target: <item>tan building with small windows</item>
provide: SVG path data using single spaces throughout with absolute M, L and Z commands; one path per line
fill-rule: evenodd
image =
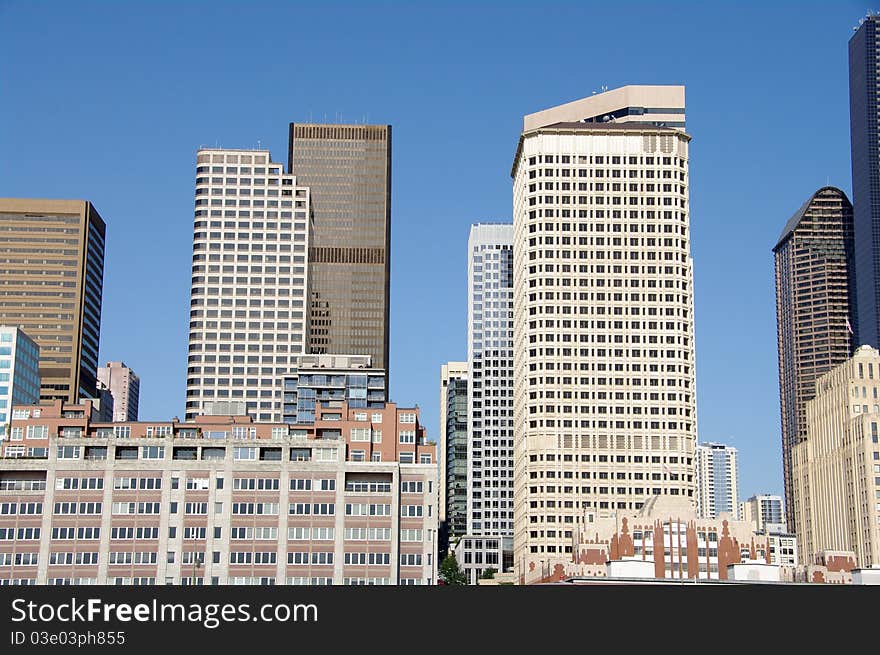
M 880 351 L 869 346 L 860 346 L 852 357 L 817 379 L 815 396 L 806 406 L 807 438 L 793 448 L 793 492 L 796 511 L 796 533 L 803 563 L 812 563 L 823 551 L 853 551 L 857 566 L 865 568 L 880 564 L 880 445 L 877 440 L 880 421 Z
M 542 562 L 571 559 L 575 534 L 588 528 L 585 516 L 601 518 L 636 512 L 652 497 L 676 497 L 693 502 L 697 427 L 693 299 L 693 264 L 690 253 L 688 135 L 685 131 L 684 86 L 621 88 L 526 116 L 513 164 L 513 434 L 514 567 L 531 571 Z
M 92 398 L 96 395 L 104 265 L 105 223 L 92 204 L 84 200 L 0 198 L 0 258 L 5 264 L 0 264 L 0 324 L 22 328 L 40 347 L 40 399 L 46 403 L 61 398 L 66 402 L 74 402 L 83 397 Z

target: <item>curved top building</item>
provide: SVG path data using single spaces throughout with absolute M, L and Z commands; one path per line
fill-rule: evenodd
M 826 186 L 813 193 L 786 224 L 774 248 L 783 463 L 788 526 L 793 531 L 798 499 L 792 497 L 791 457 L 792 447 L 807 438 L 806 403 L 815 396 L 815 382 L 819 377 L 847 359 L 858 342 L 856 330 L 858 325 L 855 302 L 854 241 L 853 208 L 845 193 L 838 188 Z

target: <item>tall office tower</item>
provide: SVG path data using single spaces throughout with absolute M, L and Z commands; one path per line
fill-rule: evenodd
M 880 143 L 877 138 L 880 131 L 880 104 L 878 100 L 878 86 L 880 82 L 880 60 L 876 57 L 880 49 L 880 15 L 865 18 L 849 41 L 849 77 L 850 99 L 851 155 L 854 213 L 856 297 L 859 323 L 852 326 L 858 333 L 860 343 L 880 346 L 880 183 Z M 792 509 L 787 499 L 787 512 Z
M 512 376 L 513 356 L 512 322 L 513 298 L 513 224 L 476 224 L 471 226 L 468 244 L 468 357 L 469 383 L 467 423 L 469 432 L 467 466 L 467 514 L 468 534 L 476 536 L 513 536 L 513 380 Z
M 98 364 L 105 244 L 105 223 L 90 202 L 79 200 L 0 199 L 0 254 L 7 266 L 0 269 L 0 324 L 22 327 L 40 348 L 41 401 L 59 399 L 74 403 L 80 397 L 94 398 L 96 394 L 96 371 Z
M 448 538 L 457 538 L 466 534 L 468 529 L 467 501 L 469 488 L 468 483 L 468 381 L 467 374 L 450 378 L 447 393 L 445 440 L 446 451 L 440 453 L 439 457 L 445 458 L 441 461 L 441 479 L 445 479 L 446 491 L 444 495 L 447 505 L 444 512 Z
M 512 169 L 514 221 L 514 431 L 515 567 L 526 583 L 537 579 L 541 560 L 576 566 L 571 550 L 574 537 L 589 515 L 638 510 L 650 496 L 681 496 L 693 503 L 696 412 L 693 301 L 688 194 L 688 135 L 684 131 L 684 86 L 628 88 L 594 96 L 526 118 Z M 625 120 L 610 119 L 612 112 L 626 113 Z M 601 116 L 608 122 L 575 122 Z M 668 114 L 676 121 L 652 120 Z M 609 106 L 611 98 L 619 98 L 620 105 Z
M 138 421 L 140 379 L 131 368 L 127 367 L 123 362 L 108 362 L 105 366 L 98 369 L 98 379 L 110 392 L 113 402 L 113 421 Z
M 186 397 L 186 420 L 190 420 L 205 410 L 206 404 L 229 401 L 245 402 L 248 413 L 258 420 L 272 420 L 282 373 L 305 351 L 307 328 L 306 301 L 308 294 L 307 261 L 309 237 L 309 189 L 297 184 L 296 177 L 284 173 L 281 164 L 273 162 L 267 150 L 199 149 L 197 156 L 188 369 Z
M 283 398 L 280 417 L 275 419 L 288 423 L 312 423 L 315 417 L 316 403 L 321 402 L 325 407 L 338 406 L 344 400 L 351 409 L 375 409 L 383 407 L 386 401 L 386 375 L 383 369 L 373 368 L 370 355 L 317 355 L 309 354 L 293 358 L 289 371 L 282 376 Z
M 824 551 L 854 551 L 858 567 L 880 566 L 880 480 L 877 476 L 880 465 L 880 446 L 878 442 L 880 409 L 880 352 L 870 346 L 860 346 L 852 357 L 837 366 L 816 381 L 816 396 L 806 404 L 807 438 L 794 446 L 792 456 L 793 497 L 796 511 L 795 530 L 804 565 L 811 563 Z
M 0 440 L 6 437 L 8 424 L 12 417 L 12 405 L 33 405 L 38 403 L 40 399 L 39 349 L 36 343 L 22 330 L 16 327 L 0 326 Z
M 288 166 L 299 182 L 311 188 L 314 229 L 309 248 L 310 296 L 308 353 L 368 354 L 377 368 L 388 370 L 390 285 L 391 151 L 391 125 L 323 125 L 291 123 Z
M 853 209 L 844 192 L 834 187 L 823 187 L 810 196 L 786 224 L 774 248 L 777 326 L 783 469 L 788 529 L 795 529 L 796 509 L 792 499 L 791 449 L 806 438 L 806 403 L 814 397 L 817 378 L 848 358 L 857 339 L 850 329 L 856 330 Z
M 766 494 L 758 494 L 740 503 L 740 519 L 751 523 L 756 531 L 785 532 L 787 527 L 785 522 L 782 497 L 778 495 Z
M 696 491 L 696 511 L 699 518 L 716 518 L 722 513 L 729 513 L 735 520 L 739 519 L 737 498 L 738 494 L 738 478 L 737 449 L 733 447 L 711 442 L 696 445 L 696 469 L 695 473 Z
M 447 459 L 447 420 L 448 386 L 451 379 L 467 378 L 467 362 L 449 362 L 441 365 L 439 409 L 439 438 L 440 488 L 439 496 L 440 500 L 439 517 L 441 524 L 445 523 L 447 519 L 446 509 L 447 475 L 446 463 Z M 460 400 L 466 403 L 466 393 Z M 466 407 L 464 421 L 466 422 Z M 466 423 L 464 429 L 466 430 Z

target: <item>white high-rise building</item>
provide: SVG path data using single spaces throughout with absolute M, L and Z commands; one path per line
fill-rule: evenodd
M 571 545 L 589 516 L 610 516 L 617 512 L 638 510 L 650 496 L 694 497 L 694 451 L 697 433 L 692 272 L 689 223 L 688 135 L 684 131 L 684 87 L 625 87 L 526 117 L 512 169 L 514 222 L 514 433 L 515 565 L 524 583 L 541 579 L 540 571 L 576 568 Z
M 738 489 L 738 473 L 737 448 L 717 443 L 703 443 L 696 446 L 696 508 L 698 518 L 710 519 L 716 518 L 722 513 L 729 513 L 734 519 L 739 520 Z
M 782 495 L 758 494 L 746 500 L 739 503 L 740 519 L 752 523 L 754 531 L 766 531 L 770 533 L 784 533 L 787 529 L 783 507 Z
M 468 341 L 467 352 L 469 377 L 468 406 L 467 510 L 468 535 L 478 538 L 466 543 L 483 544 L 485 548 L 466 549 L 461 563 L 474 582 L 484 568 L 493 568 L 501 572 L 505 540 L 509 551 L 513 528 L 513 352 L 512 316 L 513 312 L 513 225 L 508 223 L 472 224 L 468 242 Z M 478 539 L 489 536 L 508 538 L 488 540 Z
M 280 378 L 297 356 L 304 353 L 307 335 L 306 300 L 308 296 L 307 262 L 310 228 L 309 188 L 296 185 L 296 176 L 284 173 L 282 163 L 273 162 L 267 150 L 199 149 L 197 159 L 186 413 L 187 421 L 215 404 L 243 407 L 257 421 L 281 421 Z

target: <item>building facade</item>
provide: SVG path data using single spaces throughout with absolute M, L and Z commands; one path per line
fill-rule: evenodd
M 439 414 L 439 456 L 441 461 L 440 474 L 441 485 L 440 500 L 440 523 L 447 522 L 447 504 L 446 500 L 447 486 L 447 420 L 448 390 L 450 379 L 467 379 L 467 362 L 449 362 L 441 365 L 440 381 Z M 465 406 L 465 422 L 464 429 L 466 432 L 466 404 Z M 466 396 L 459 396 L 466 403 Z
M 131 368 L 127 367 L 123 362 L 108 362 L 105 366 L 98 369 L 97 374 L 98 379 L 111 394 L 113 402 L 113 421 L 138 421 L 140 380 Z
M 498 552 L 500 539 L 488 540 L 479 537 L 511 537 L 513 532 L 513 264 L 513 225 L 503 224 L 472 224 L 468 241 L 468 358 L 469 384 L 467 406 L 468 451 L 467 456 L 467 535 L 475 537 L 470 543 L 487 545 L 487 553 L 483 561 Z
M 857 566 L 865 568 L 880 565 L 880 445 L 878 441 L 880 412 L 880 351 L 869 346 L 860 346 L 852 356 L 817 380 L 815 397 L 807 403 L 807 439 L 794 447 L 792 455 L 793 495 L 796 513 L 795 531 L 804 563 L 814 562 L 822 551 L 853 551 Z
M 756 531 L 756 535 L 766 536 L 769 546 L 769 563 L 775 565 L 786 567 L 790 569 L 797 569 L 799 562 L 799 558 L 796 535 L 782 531 Z
M 573 539 L 574 551 L 564 560 L 547 556 L 526 563 L 520 576 L 520 584 L 559 581 L 574 577 L 589 578 L 606 578 L 609 574 L 627 577 L 651 577 L 659 579 L 681 579 L 727 580 L 730 565 L 752 562 L 770 563 L 769 538 L 755 533 L 747 523 L 726 518 L 703 519 L 697 518 L 693 505 L 687 498 L 659 495 L 648 498 L 638 511 L 621 511 L 612 516 L 602 516 L 595 512 L 587 512 L 584 523 L 579 526 Z
M 0 584 L 436 584 L 437 478 L 434 445 L 426 444 L 417 409 L 400 408 L 390 403 L 378 411 L 386 438 L 367 446 L 382 457 L 354 457 L 364 448 L 362 434 L 371 423 L 363 411 L 346 407 L 320 408 L 314 424 L 254 423 L 250 417 L 200 417 L 191 422 L 93 423 L 91 402 L 79 406 L 21 407 L 11 429 L 22 431 L 40 452 L 24 457 L 6 443 L 0 458 Z M 401 437 L 414 429 L 420 436 L 415 443 Z
M 310 330 L 308 353 L 369 354 L 376 367 L 388 370 L 390 286 L 391 170 L 391 125 L 327 125 L 291 123 L 288 167 L 302 185 L 310 186 L 313 203 L 314 230 L 309 247 L 310 296 L 309 313 Z
M 40 348 L 41 401 L 48 402 L 58 398 L 73 403 L 79 398 L 95 398 L 101 317 L 106 224 L 89 201 L 3 198 L 0 202 L 0 251 L 8 267 L 0 269 L 0 325 L 16 326 L 24 329 Z
M 203 411 L 207 403 L 230 401 L 244 402 L 249 414 L 259 421 L 278 420 L 274 412 L 281 373 L 286 372 L 296 357 L 306 352 L 308 279 L 307 263 L 310 228 L 309 189 L 297 184 L 296 177 L 284 173 L 281 163 L 272 162 L 268 150 L 199 149 L 197 156 L 188 367 L 186 391 L 186 419 L 190 420 Z
M 814 396 L 816 379 L 849 357 L 857 341 L 855 291 L 853 207 L 841 189 L 825 186 L 811 195 L 786 224 L 774 249 L 778 354 L 784 486 L 788 527 L 794 529 L 797 511 L 792 494 L 791 455 L 793 447 L 806 438 L 806 403 Z
M 445 481 L 446 487 L 444 497 L 447 504 L 445 511 L 446 537 L 450 540 L 455 540 L 468 533 L 468 450 L 469 446 L 468 425 L 468 375 L 460 375 L 456 377 L 450 377 L 447 388 L 447 403 L 444 413 L 446 417 L 445 437 L 444 441 L 445 451 L 441 449 L 441 456 L 445 457 L 442 467 L 441 480 Z
M 688 152 L 689 136 L 682 129 L 656 126 L 649 122 L 564 122 L 544 125 L 527 118 L 512 167 L 514 220 L 514 467 L 515 565 L 520 572 L 550 561 L 570 561 L 574 534 L 585 525 L 585 516 L 637 511 L 651 496 L 677 496 L 693 503 L 696 414 L 692 265 L 690 254 Z M 671 107 L 666 93 L 654 97 L 648 86 L 640 107 L 672 110 L 684 123 L 684 87 L 673 87 L 680 104 Z M 581 118 L 608 111 L 605 93 L 579 101 Z
M 787 532 L 787 526 L 783 509 L 783 501 L 781 496 L 769 494 L 757 494 L 739 504 L 740 518 L 751 523 L 756 531 L 781 532 Z
M 727 513 L 735 519 L 739 519 L 738 492 L 738 470 L 737 449 L 733 447 L 711 442 L 696 445 L 696 469 L 695 473 L 696 487 L 696 510 L 698 518 L 716 518 L 722 513 Z
M 7 438 L 8 426 L 11 419 L 13 405 L 34 405 L 40 402 L 39 352 L 37 344 L 20 328 L 5 326 L 0 326 L 0 440 Z
M 289 372 L 282 376 L 283 400 L 280 420 L 287 423 L 312 423 L 315 419 L 317 403 L 346 402 L 350 408 L 367 409 L 381 408 L 385 405 L 386 374 L 384 369 L 373 368 L 370 355 L 312 355 L 295 357 Z
M 880 61 L 876 56 L 880 48 L 880 16 L 873 15 L 864 19 L 849 42 L 849 77 L 851 144 L 855 247 L 854 253 L 858 314 L 858 326 L 853 322 L 853 329 L 857 331 L 859 339 L 856 343 L 880 347 L 880 184 L 880 147 L 878 143 L 878 129 L 880 125 L 880 110 L 877 88 L 880 83 Z

